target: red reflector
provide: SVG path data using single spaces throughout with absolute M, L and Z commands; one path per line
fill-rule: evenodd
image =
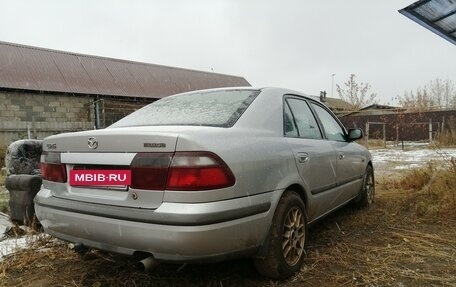
M 132 167 L 131 169 L 132 173 L 131 182 L 132 180 L 131 187 L 136 189 L 159 190 L 164 190 L 166 186 L 166 181 L 168 174 L 168 168 L 138 167 Z
M 175 153 L 138 153 L 133 160 L 131 166 L 131 188 L 150 190 L 185 190 L 192 191 L 216 189 L 228 187 L 235 184 L 234 176 L 226 164 L 215 154 L 208 152 L 177 152 Z
M 169 171 L 167 187 L 168 190 L 187 190 L 191 191 L 217 189 L 233 186 L 235 182 L 234 176 L 228 167 L 221 158 L 214 154 L 209 152 L 177 152 L 175 154 Z
M 197 168 L 171 168 L 168 180 L 168 184 L 167 189 L 174 190 L 201 190 L 214 189 L 226 187 L 232 185 L 229 178 L 222 168 L 218 167 L 199 167 Z
M 63 183 L 67 181 L 66 170 L 66 168 L 64 164 L 63 164 L 42 163 L 41 164 L 41 170 L 42 178 L 46 180 L 55 182 L 59 182 Z

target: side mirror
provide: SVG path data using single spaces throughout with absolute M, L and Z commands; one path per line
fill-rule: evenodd
M 353 129 L 349 129 L 348 132 L 348 140 L 350 141 L 354 141 L 363 137 L 363 131 L 361 129 L 357 128 Z

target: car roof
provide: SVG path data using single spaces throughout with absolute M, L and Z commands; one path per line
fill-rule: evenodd
M 197 92 L 223 91 L 224 90 L 259 90 L 257 91 L 275 90 L 282 94 L 287 94 L 296 95 L 308 98 L 321 103 L 320 98 L 316 96 L 305 94 L 294 90 L 277 87 L 266 87 L 246 86 L 243 86 L 239 87 L 229 87 L 215 88 L 191 91 L 178 94 L 179 95 L 187 94 L 191 94 Z

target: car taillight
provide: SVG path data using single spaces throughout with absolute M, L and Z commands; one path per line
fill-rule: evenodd
M 134 158 L 131 165 L 131 187 L 136 189 L 159 190 L 164 190 L 166 187 L 169 166 L 173 155 L 172 153 L 138 153 Z
M 215 189 L 233 186 L 235 182 L 234 176 L 226 164 L 215 154 L 207 152 L 176 152 L 173 158 L 169 171 L 167 183 L 167 190 L 206 190 Z
M 66 168 L 64 164 L 45 163 L 41 163 L 41 174 L 43 179 L 50 181 L 63 183 L 67 181 L 66 172 Z
M 227 165 L 215 154 L 208 152 L 178 152 L 174 153 L 138 153 L 133 160 L 131 165 L 132 177 L 131 188 L 151 190 L 186 190 L 191 191 L 217 189 L 231 186 L 235 184 L 235 178 Z
M 67 181 L 66 168 L 65 164 L 61 164 L 61 160 L 60 153 L 54 152 L 43 152 L 41 156 L 41 163 L 40 167 L 42 178 L 45 180 L 56 182 L 60 182 L 63 183 Z

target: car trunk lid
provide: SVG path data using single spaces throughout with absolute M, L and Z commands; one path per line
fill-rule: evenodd
M 44 154 L 59 154 L 61 164 L 65 165 L 66 174 L 68 179 L 72 170 L 131 170 L 132 162 L 137 154 L 153 153 L 161 155 L 174 154 L 178 136 L 178 132 L 168 132 L 162 127 L 130 127 L 63 134 L 46 138 L 43 144 Z M 45 180 L 42 187 L 50 189 L 55 197 L 66 199 L 109 205 L 122 206 L 136 208 L 156 208 L 162 203 L 164 190 L 148 190 L 136 189 L 129 186 L 104 186 L 86 185 L 82 186 L 70 185 L 70 179 L 63 183 L 59 183 Z

